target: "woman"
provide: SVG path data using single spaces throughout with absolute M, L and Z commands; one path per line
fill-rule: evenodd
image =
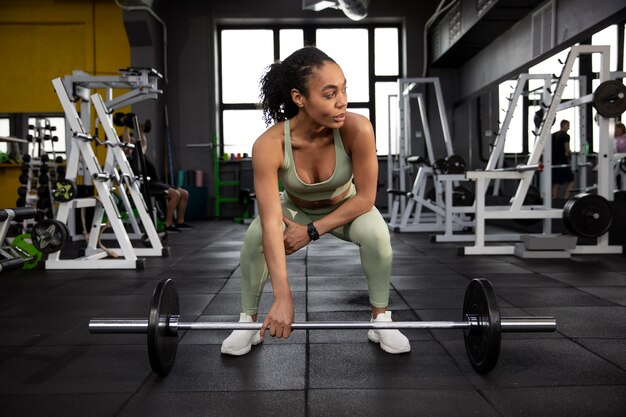
M 340 67 L 326 54 L 314 47 L 305 47 L 295 52 L 281 63 L 272 64 L 261 80 L 261 103 L 267 123 L 275 123 L 255 141 L 252 154 L 256 197 L 260 214 L 252 223 L 247 232 L 241 254 L 242 284 L 242 305 L 241 322 L 256 322 L 259 302 L 267 277 L 271 276 L 274 300 L 260 331 L 236 330 L 222 343 L 222 354 L 243 355 L 263 340 L 268 327 L 270 336 L 288 339 L 294 317 L 294 308 L 287 274 L 286 257 L 327 233 L 357 244 L 360 248 L 361 261 L 367 280 L 373 321 L 391 321 L 391 313 L 387 310 L 392 256 L 389 232 L 386 224 L 374 204 L 376 195 L 378 166 L 373 129 L 367 118 L 347 111 L 346 79 Z M 370 330 L 367 337 L 389 353 L 410 352 L 409 340 L 397 330 Z M 286 191 L 279 194 L 279 179 Z

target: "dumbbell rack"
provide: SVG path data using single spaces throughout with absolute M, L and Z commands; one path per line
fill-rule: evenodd
M 143 261 L 137 257 L 121 219 L 121 217 L 111 193 L 111 180 L 103 181 L 95 180 L 94 184 L 98 197 L 78 198 L 65 202 L 60 203 L 56 218 L 67 225 L 72 209 L 91 207 L 95 207 L 92 225 L 90 229 L 88 242 L 85 256 L 73 259 L 60 259 L 60 251 L 50 254 L 45 264 L 46 269 L 134 269 L 143 267 Z M 79 171 L 79 162 L 84 163 L 87 173 L 93 178 L 100 178 L 107 175 L 102 170 L 91 146 L 93 139 L 86 131 L 76 109 L 70 100 L 61 78 L 57 78 L 52 81 L 55 90 L 65 113 L 73 139 L 67 161 L 66 179 L 75 181 Z M 120 250 L 115 253 L 116 258 L 108 258 L 112 253 L 97 247 L 102 228 L 102 214 L 106 214 L 120 246 Z
M 119 187 L 118 194 L 123 201 L 127 209 L 131 208 L 127 196 L 127 191 L 131 198 L 143 226 L 151 248 L 134 248 L 135 253 L 140 256 L 160 256 L 164 255 L 164 249 L 159 237 L 154 223 L 151 218 L 148 208 L 139 187 L 139 181 L 136 179 L 124 152 L 120 147 L 121 143 L 111 121 L 110 115 L 112 112 L 108 110 L 102 98 L 98 93 L 90 97 L 105 132 L 109 144 L 103 171 L 109 173 L 113 173 L 113 178 Z M 128 215 L 134 230 L 138 232 L 139 228 L 134 216 Z M 109 248 L 109 250 L 117 253 L 120 248 Z

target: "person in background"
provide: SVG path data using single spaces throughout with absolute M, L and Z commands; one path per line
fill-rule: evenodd
M 571 191 L 574 184 L 574 175 L 571 169 L 569 159 L 571 155 L 570 142 L 570 135 L 567 133 L 570 128 L 570 121 L 563 119 L 560 124 L 560 130 L 552 134 L 551 143 L 552 141 L 552 199 L 558 198 L 563 190 L 562 198 L 569 199 L 571 195 Z
M 614 133 L 615 138 L 614 145 L 614 149 L 615 153 L 626 153 L 626 128 L 624 124 L 620 122 L 615 124 Z
M 144 124 L 140 122 L 140 139 L 146 165 L 147 172 L 145 174 L 149 179 L 149 183 L 150 191 L 154 193 L 165 193 L 167 203 L 166 207 L 165 224 L 165 230 L 168 232 L 180 232 L 184 229 L 190 229 L 194 227 L 185 222 L 185 213 L 189 199 L 189 195 L 188 191 L 182 188 L 173 187 L 162 182 L 159 177 L 156 167 L 149 159 L 146 154 L 148 143 L 144 129 Z M 137 144 L 133 134 L 128 127 L 124 127 L 122 138 L 124 142 Z M 135 172 L 139 162 L 135 161 L 132 166 Z

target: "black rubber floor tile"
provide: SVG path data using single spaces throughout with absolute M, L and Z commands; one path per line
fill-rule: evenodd
M 4 394 L 41 394 L 64 393 L 132 393 L 138 389 L 150 372 L 147 357 L 147 350 L 145 346 L 90 346 L 34 347 L 12 355 L 10 361 L 4 362 L 0 368 L 0 391 Z
M 451 266 L 435 262 L 430 260 L 427 262 L 417 262 L 413 264 L 394 264 L 392 267 L 392 275 L 432 275 L 445 275 L 458 274 Z
M 305 346 L 298 344 L 269 344 L 257 349 L 253 348 L 248 354 L 236 357 L 221 354 L 219 345 L 179 345 L 175 366 L 165 379 L 153 374 L 144 384 L 141 389 L 141 393 L 220 391 L 236 392 L 245 391 L 303 390 L 305 386 Z
M 53 317 L 22 317 L 0 318 L 0 346 L 20 346 L 24 347 L 42 345 L 68 345 L 85 344 L 85 337 L 80 344 L 75 338 L 66 338 L 67 334 L 80 328 L 83 332 L 87 332 L 86 320 L 81 317 L 74 317 L 71 316 L 61 319 Z
M 13 306 L 4 310 L 0 310 L 0 316 L 5 317 L 63 317 L 80 315 L 88 317 L 106 313 L 111 311 L 118 312 L 125 315 L 132 314 L 143 314 L 148 309 L 150 301 L 143 296 L 128 295 L 86 296 L 70 296 L 38 295 L 30 297 L 23 296 L 15 301 Z
M 512 273 L 490 273 L 488 274 L 481 274 L 480 278 L 488 279 L 496 290 L 501 287 L 510 287 L 514 288 L 521 287 L 564 287 L 568 285 L 562 282 L 549 278 L 545 274 L 529 273 L 518 274 Z
M 350 276 L 360 275 L 364 273 L 361 264 L 330 264 L 323 262 L 314 263 L 313 261 L 308 263 L 307 273 L 310 277 L 311 275 L 320 276 L 331 276 L 335 277 Z
M 476 277 L 480 277 L 484 274 L 532 274 L 533 272 L 529 270 L 511 263 L 497 262 L 482 262 L 484 263 L 454 264 L 450 264 L 450 267 L 456 272 L 472 278 Z
M 626 409 L 626 386 L 620 386 L 545 387 L 532 388 L 492 389 L 484 389 L 483 394 L 489 401 L 503 416 L 512 417 L 545 416 L 556 417 L 623 417 Z
M 573 307 L 575 306 L 580 307 L 601 306 L 614 305 L 614 303 L 578 290 L 574 288 L 498 288 L 497 291 L 498 296 L 517 307 Z
M 463 341 L 446 341 L 442 342 L 448 352 L 455 358 L 464 358 L 457 362 L 465 374 L 470 378 L 473 385 L 480 389 L 500 387 L 505 388 L 560 386 L 619 385 L 626 385 L 626 373 L 622 370 L 581 346 L 567 339 L 516 339 L 503 341 L 500 355 L 497 365 L 490 373 L 483 375 L 474 372 L 466 355 Z
M 344 416 L 376 417 L 385 416 L 403 417 L 430 416 L 464 417 L 471 416 L 492 417 L 501 416 L 479 393 L 470 389 L 414 389 L 410 386 L 402 389 L 336 389 L 332 390 L 316 389 L 310 390 L 308 398 L 308 416 L 313 417 Z
M 309 388 L 314 389 L 440 389 L 454 390 L 471 388 L 469 383 L 442 347 L 437 342 L 423 341 L 416 341 L 411 344 L 412 351 L 406 354 L 394 355 L 383 352 L 378 345 L 373 343 L 357 344 L 312 344 L 309 349 Z
M 465 292 L 465 288 L 450 288 L 446 289 L 431 289 L 409 290 L 399 290 L 402 297 L 413 310 L 434 309 L 439 309 L 462 308 Z
M 598 270 L 592 273 L 587 271 L 577 272 L 552 272 L 544 273 L 544 275 L 558 281 L 574 286 L 581 286 L 590 287 L 595 286 L 599 287 L 604 286 L 622 286 L 626 287 L 626 274 L 610 271 Z
M 595 296 L 612 302 L 626 307 L 626 286 L 621 286 L 619 287 L 579 287 L 578 289 L 585 292 L 589 293 Z
M 221 279 L 230 277 L 237 268 L 237 265 L 233 264 L 232 266 L 213 266 L 209 264 L 205 265 L 200 265 L 193 263 L 184 265 L 186 267 L 177 266 L 163 271 L 156 276 L 159 278 L 171 278 L 184 277 L 188 279 L 192 278 L 199 279 Z
M 227 281 L 227 278 L 215 279 L 188 279 L 184 276 L 175 276 L 174 274 L 169 278 L 174 280 L 178 294 L 215 294 L 221 291 Z M 156 286 L 160 279 L 156 279 L 145 283 L 134 292 L 136 294 L 146 294 L 151 296 Z
M 307 312 L 351 311 L 371 310 L 368 293 L 367 291 L 309 291 L 307 295 Z M 410 307 L 398 296 L 397 292 L 392 290 L 389 299 L 389 309 L 394 311 L 399 310 L 406 310 Z
M 459 274 L 453 274 L 451 275 L 392 275 L 391 280 L 392 286 L 397 290 L 428 289 L 435 289 L 466 288 L 469 282 L 467 278 Z
M 279 417 L 293 417 L 306 415 L 305 410 L 305 398 L 304 391 L 298 390 L 296 391 L 255 391 L 233 392 L 194 392 L 172 393 L 167 392 L 151 393 L 140 393 L 134 396 L 118 417 L 170 417 L 174 416 L 189 417 L 231 417 L 254 416 Z
M 85 416 L 96 417 L 114 417 L 128 400 L 131 394 L 124 393 L 96 394 L 57 394 L 0 395 L 0 415 L 4 416 L 19 417 L 48 416 L 81 417 Z
M 360 291 L 367 290 L 367 281 L 365 275 L 353 276 L 346 275 L 344 276 L 326 276 L 314 275 L 316 276 L 309 275 L 307 282 L 308 290 L 311 291 L 351 290 L 356 290 Z
M 141 287 L 152 281 L 150 278 L 130 279 L 121 279 L 110 277 L 103 279 L 77 280 L 68 282 L 52 290 L 49 294 L 62 296 L 66 295 L 127 295 L 135 293 Z
M 338 330 L 313 330 L 309 331 L 309 343 L 363 343 L 368 341 L 367 336 L 368 331 L 359 329 L 355 330 L 342 329 Z M 329 312 L 309 313 L 308 318 L 309 321 L 318 321 L 367 322 L 371 320 L 371 312 L 367 311 L 353 311 L 349 312 Z M 430 333 L 422 330 L 402 330 L 402 333 L 410 340 L 432 340 Z M 400 310 L 391 312 L 393 321 L 413 321 L 417 320 L 415 314 L 409 310 Z
M 626 338 L 617 339 L 576 339 L 576 341 L 588 349 L 624 370 L 626 371 L 626 349 L 624 349 L 626 345 Z M 626 396 L 626 391 L 624 391 L 624 392 Z
M 241 294 L 241 276 L 232 276 L 226 283 L 219 293 L 234 293 Z M 299 276 L 290 274 L 288 278 L 291 291 L 306 291 L 307 280 L 305 276 Z M 270 278 L 268 279 L 265 286 L 264 291 L 265 292 L 273 293 L 273 291 Z
M 241 311 L 241 295 L 237 293 L 221 293 L 216 295 L 212 301 L 208 306 L 201 314 L 206 315 L 238 315 Z M 292 294 L 293 301 L 296 312 L 302 312 L 306 311 L 306 296 L 304 292 L 297 292 L 293 291 Z M 259 307 L 259 313 L 264 316 L 273 303 L 273 296 L 269 291 L 263 294 Z
M 556 318 L 557 324 L 557 331 L 569 338 L 620 338 L 626 335 L 626 307 L 616 306 L 606 306 L 602 307 L 579 307 L 557 308 L 537 308 L 527 309 L 531 314 L 539 316 L 552 316 Z
M 360 257 L 357 252 L 357 256 L 343 257 L 334 257 L 326 255 L 313 255 L 309 254 L 306 259 L 307 263 L 311 265 L 319 264 L 334 265 L 342 266 L 345 265 L 360 265 L 361 261 Z

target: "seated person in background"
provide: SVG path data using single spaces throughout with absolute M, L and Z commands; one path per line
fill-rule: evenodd
M 615 153 L 626 153 L 626 128 L 624 124 L 620 122 L 615 124 L 614 132 L 615 140 L 614 145 L 614 149 Z
M 145 176 L 149 178 L 149 185 L 151 192 L 158 193 L 165 193 L 167 203 L 165 225 L 165 230 L 169 232 L 179 232 L 183 229 L 189 229 L 194 227 L 185 222 L 185 212 L 189 198 L 189 194 L 187 190 L 171 186 L 162 182 L 159 178 L 156 168 L 146 155 L 147 147 L 147 139 L 145 135 L 143 124 L 140 124 L 141 131 L 139 135 L 146 165 L 146 171 Z M 122 137 L 124 142 L 136 144 L 136 140 L 132 132 L 125 126 Z M 138 161 L 134 161 L 131 165 L 136 172 L 138 165 Z M 174 223 L 174 215 L 176 212 L 176 223 Z

